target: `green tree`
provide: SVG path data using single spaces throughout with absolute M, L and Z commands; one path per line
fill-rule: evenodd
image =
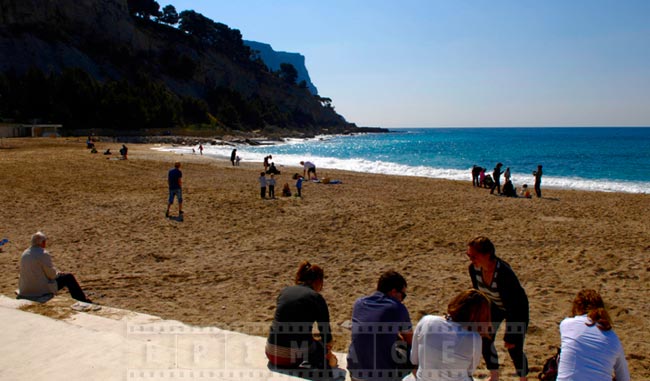
M 298 73 L 294 66 L 292 64 L 288 63 L 281 63 L 280 68 L 280 78 L 281 78 L 286 82 L 290 84 L 296 84 L 297 76 L 298 78 Z
M 150 17 L 158 17 L 161 15 L 160 10 L 160 6 L 158 2 L 154 0 L 127 0 L 127 4 L 130 12 L 132 14 L 146 19 L 150 19 Z
M 159 22 L 171 25 L 175 25 L 179 22 L 180 18 L 180 17 L 175 8 L 173 5 L 168 5 L 164 7 L 163 7 L 161 16 L 157 19 Z

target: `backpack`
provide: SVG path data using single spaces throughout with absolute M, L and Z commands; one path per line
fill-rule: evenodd
M 538 374 L 538 379 L 544 381 L 555 381 L 557 378 L 559 366 L 560 356 L 560 348 L 558 348 L 556 354 L 548 358 L 545 362 L 542 371 Z

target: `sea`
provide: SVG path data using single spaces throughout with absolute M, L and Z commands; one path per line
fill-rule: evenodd
M 386 133 L 333 136 L 321 136 L 311 139 L 286 139 L 282 142 L 264 142 L 260 145 L 247 145 L 228 146 L 204 144 L 203 155 L 220 159 L 229 159 L 231 151 L 235 147 L 243 162 L 261 162 L 269 154 L 280 171 L 297 172 L 300 161 L 311 161 L 316 165 L 318 173 L 322 178 L 329 168 L 371 173 L 471 181 L 471 169 L 474 164 L 486 168 L 486 173 L 491 173 L 497 162 L 503 163 L 503 169 L 510 168 L 514 185 L 518 188 L 525 183 L 531 185 L 534 181 L 532 173 L 539 165 L 543 165 L 542 187 L 607 192 L 650 193 L 650 127 L 579 127 L 509 128 L 392 128 Z M 158 147 L 157 149 L 187 154 L 199 154 L 198 147 Z

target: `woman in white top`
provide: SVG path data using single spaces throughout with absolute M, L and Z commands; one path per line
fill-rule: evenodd
M 418 367 L 408 376 L 403 380 L 422 380 L 429 381 L 446 380 L 471 381 L 473 373 L 479 364 L 482 356 L 482 347 L 481 334 L 487 334 L 490 323 L 490 301 L 484 293 L 475 289 L 470 289 L 461 293 L 450 302 L 447 309 L 447 313 L 444 317 L 428 315 L 423 317 L 417 325 L 413 337 L 411 353 L 411 362 Z
M 566 318 L 560 323 L 561 349 L 557 381 L 575 381 L 579 380 L 600 381 L 611 381 L 613 372 L 617 381 L 630 381 L 630 375 L 622 346 L 616 334 L 612 329 L 612 322 L 604 306 L 604 302 L 598 292 L 590 289 L 579 291 L 573 303 L 572 312 L 573 317 Z

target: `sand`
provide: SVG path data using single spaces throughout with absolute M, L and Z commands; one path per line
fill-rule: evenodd
M 489 191 L 472 187 L 469 177 L 467 182 L 326 170 L 328 176 L 344 181 L 338 185 L 304 183 L 303 199 L 260 200 L 257 178 L 263 163 L 243 163 L 240 167 L 204 156 L 167 153 L 152 150 L 153 145 L 129 145 L 129 160 L 108 160 L 101 152 L 108 148 L 117 153 L 122 143 L 98 143 L 99 154 L 89 154 L 83 138 L 3 139 L 0 143 L 0 191 L 1 201 L 0 236 L 10 240 L 0 255 L 0 293 L 13 297 L 17 285 L 20 253 L 29 246 L 30 235 L 41 229 L 49 235 L 48 247 L 59 270 L 73 272 L 92 298 L 103 305 L 127 309 L 202 326 L 215 326 L 263 336 L 274 312 L 275 298 L 282 287 L 291 285 L 299 260 L 306 259 L 325 268 L 326 278 L 323 294 L 328 302 L 338 351 L 346 351 L 351 334 L 339 325 L 350 318 L 353 301 L 374 291 L 379 273 L 392 268 L 402 273 L 408 281 L 408 297 L 405 302 L 415 323 L 423 313 L 443 314 L 450 297 L 471 286 L 467 272 L 466 241 L 480 234 L 492 238 L 499 256 L 511 264 L 529 295 L 531 320 L 526 346 L 533 378 L 559 342 L 558 324 L 569 312 L 576 291 L 589 286 L 602 292 L 625 350 L 634 379 L 650 379 L 650 320 L 648 286 L 650 279 L 650 195 L 544 189 L 544 199 L 512 199 L 489 195 Z M 183 162 L 185 221 L 166 220 L 167 172 L 176 160 Z M 299 171 L 298 163 L 281 163 L 277 194 L 292 173 Z M 504 351 L 500 334 L 498 341 L 505 379 L 512 379 L 513 366 Z M 477 375 L 486 374 L 483 363 Z

